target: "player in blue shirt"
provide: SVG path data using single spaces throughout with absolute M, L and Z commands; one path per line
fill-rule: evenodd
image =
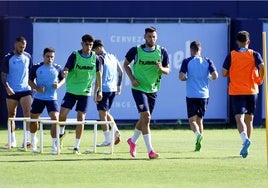
M 97 105 L 97 109 L 99 113 L 100 121 L 114 121 L 114 119 L 110 112 L 110 109 L 113 103 L 114 99 L 116 95 L 121 93 L 121 88 L 123 72 L 122 68 L 119 62 L 116 57 L 112 54 L 105 51 L 103 44 L 101 40 L 95 40 L 93 45 L 93 49 L 99 57 L 100 63 L 100 67 L 102 74 L 102 94 L 103 96 L 101 100 L 97 102 L 97 97 L 95 94 L 95 101 Z M 109 126 L 105 124 L 106 125 L 102 125 L 102 128 L 105 139 L 103 143 L 96 145 L 99 147 L 103 147 L 111 145 L 111 139 L 110 135 Z M 115 136 L 115 140 L 114 144 L 117 145 L 120 141 L 120 133 L 117 126 L 115 121 L 113 125 L 115 132 L 113 133 Z M 95 87 L 95 91 L 96 90 L 100 89 Z M 97 91 L 94 92 L 97 94 Z
M 25 51 L 27 43 L 26 39 L 22 36 L 16 38 L 14 45 L 14 50 L 6 55 L 5 56 L 1 64 L 1 79 L 4 87 L 5 87 L 7 95 L 6 99 L 8 118 L 12 118 L 16 117 L 17 109 L 19 103 L 20 103 L 24 117 L 30 117 L 30 111 L 32 100 L 32 94 L 30 86 L 28 84 L 29 71 L 32 66 L 32 59 L 30 54 Z M 15 130 L 16 126 L 14 120 L 11 123 L 11 147 L 16 147 L 17 145 L 15 135 Z M 30 146 L 30 143 L 27 142 L 27 146 Z M 27 124 L 27 130 L 29 130 L 29 126 Z M 27 131 L 27 135 L 29 135 L 29 131 Z M 25 139 L 28 140 L 28 138 Z
M 31 119 L 38 119 L 43 111 L 45 107 L 46 107 L 51 120 L 58 120 L 59 116 L 59 106 L 57 100 L 57 89 L 62 86 L 65 82 L 65 80 L 62 76 L 62 69 L 60 65 L 54 64 L 55 52 L 54 48 L 45 48 L 43 54 L 44 61 L 33 66 L 33 67 L 30 73 L 29 83 L 32 88 L 36 91 L 32 105 L 31 114 Z M 38 126 L 37 122 L 31 122 L 30 124 L 32 151 L 36 152 L 37 148 L 36 143 L 37 145 L 36 133 Z M 52 154 L 57 154 L 56 141 L 56 126 L 54 123 L 51 128 L 52 146 Z
M 201 43 L 198 41 L 193 41 L 190 45 L 191 57 L 187 58 L 183 60 L 179 74 L 179 79 L 182 81 L 186 81 L 186 98 L 188 119 L 192 130 L 195 133 L 196 137 L 195 151 L 200 151 L 201 147 L 201 142 L 203 138 L 203 118 L 205 114 L 208 103 L 209 97 L 209 80 L 216 80 L 218 77 L 218 73 L 214 64 L 210 59 L 201 56 Z

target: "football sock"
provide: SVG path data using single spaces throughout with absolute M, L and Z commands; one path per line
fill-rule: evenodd
M 108 130 L 104 131 L 103 132 L 105 139 L 106 142 L 109 143 L 111 142 L 110 133 L 110 131 Z
M 27 129 L 26 136 L 26 141 L 30 141 L 31 139 L 30 134 L 31 136 L 31 132 L 28 130 Z
M 79 147 L 81 140 L 82 139 L 75 139 L 75 143 L 74 148 L 79 148 Z
M 201 133 L 198 131 L 195 132 L 196 137 L 198 137 Z
M 244 143 L 246 139 L 248 139 L 247 133 L 244 131 L 243 130 L 240 134 L 240 136 L 243 142 Z
M 60 133 L 58 134 L 63 135 L 65 131 L 65 127 L 60 127 Z
M 151 140 L 151 135 L 149 134 L 145 134 L 147 135 L 143 135 L 143 136 L 146 146 L 148 154 L 152 149 L 153 151 Z
M 114 134 L 116 131 L 120 131 L 119 130 L 116 123 L 115 122 L 113 123 L 114 129 Z
M 136 143 L 141 133 L 141 131 L 135 128 L 134 133 L 131 139 L 133 143 Z
M 15 133 L 16 132 L 12 132 L 11 135 L 11 143 L 16 142 Z
M 58 146 L 56 146 L 57 138 L 52 138 L 52 146 L 53 148 Z
M 31 143 L 34 149 L 36 146 L 36 133 L 31 133 Z

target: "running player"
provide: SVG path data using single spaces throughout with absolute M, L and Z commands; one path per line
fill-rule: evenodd
M 127 140 L 130 147 L 130 155 L 135 158 L 136 152 L 137 141 L 141 133 L 143 134 L 144 142 L 145 142 L 149 158 L 152 159 L 158 158 L 159 154 L 154 150 L 151 142 L 150 125 L 151 115 L 153 111 L 157 96 L 157 92 L 159 91 L 160 87 L 160 83 L 162 74 L 168 74 L 170 70 L 169 67 L 169 61 L 168 54 L 165 48 L 156 45 L 157 37 L 157 33 L 156 28 L 152 27 L 145 28 L 144 40 L 145 38 L 145 44 L 140 45 L 133 47 L 127 52 L 126 56 L 124 63 L 124 68 L 131 82 L 132 86 L 132 91 L 133 97 L 136 103 L 136 106 L 140 115 L 138 122 L 136 124 L 133 136 Z M 132 68 L 129 66 L 134 59 L 134 62 Z
M 30 78 L 29 83 L 33 90 L 35 90 L 34 99 L 32 104 L 31 113 L 31 119 L 38 119 L 46 106 L 48 114 L 52 120 L 58 120 L 59 114 L 59 106 L 57 100 L 57 89 L 61 87 L 65 83 L 65 79 L 61 76 L 62 70 L 61 65 L 54 64 L 55 52 L 54 48 L 45 48 L 43 52 L 43 62 L 34 65 L 30 73 Z M 38 128 L 38 122 L 31 122 L 30 124 L 32 151 L 37 152 L 37 145 L 36 132 Z M 57 154 L 56 139 L 56 125 L 52 124 L 51 128 L 52 146 L 52 154 Z

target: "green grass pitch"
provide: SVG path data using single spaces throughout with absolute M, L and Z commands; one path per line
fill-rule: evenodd
M 67 130 L 67 134 L 64 140 L 64 147 L 60 155 L 50 155 L 50 150 L 51 140 L 49 130 L 45 130 L 44 139 L 44 154 L 35 154 L 29 151 L 25 152 L 19 152 L 15 147 L 10 150 L 0 149 L 0 181 L 1 187 L 10 188 L 28 187 L 27 188 L 37 187 L 41 188 L 50 187 L 57 188 L 80 187 L 139 188 L 203 188 L 252 187 L 268 187 L 268 176 L 266 142 L 266 133 L 264 128 L 258 128 L 254 130 L 250 152 L 247 158 L 243 159 L 239 154 L 241 147 L 241 139 L 236 129 L 209 129 L 204 131 L 204 137 L 201 152 L 194 152 L 195 136 L 190 130 L 164 129 L 166 130 L 152 130 L 152 141 L 154 149 L 160 154 L 160 158 L 153 160 L 149 160 L 142 136 L 138 141 L 137 158 L 132 158 L 129 154 L 129 148 L 126 141 L 132 134 L 134 130 L 121 130 L 122 140 L 114 149 L 114 154 L 109 156 L 109 147 L 97 148 L 97 153 L 87 154 L 83 151 L 87 149 L 92 149 L 93 137 L 93 130 L 86 130 L 83 135 L 81 146 L 82 155 L 78 156 L 73 154 L 68 148 L 74 145 L 74 130 Z M 0 130 L 0 144 L 4 145 L 7 140 L 7 130 Z M 18 144 L 22 144 L 22 130 L 17 130 L 16 135 Z M 98 130 L 98 143 L 103 142 L 103 136 L 102 131 Z

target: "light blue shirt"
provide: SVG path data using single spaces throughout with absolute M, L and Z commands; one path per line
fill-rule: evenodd
M 100 55 L 100 59 L 103 59 L 103 67 L 102 84 L 102 91 L 105 92 L 116 92 L 117 90 L 117 83 L 118 79 L 117 64 L 118 60 L 117 59 L 113 54 L 107 53 L 103 53 L 105 54 Z
M 216 69 L 212 61 L 207 58 L 205 58 L 198 56 L 192 56 L 192 57 L 185 59 L 182 63 L 182 64 L 180 72 L 182 72 L 187 75 L 186 88 L 186 96 L 189 98 L 209 98 L 209 80 L 208 78 L 210 73 L 214 72 Z
M 36 82 L 37 87 L 45 87 L 45 92 L 36 92 L 34 96 L 34 98 L 36 98 L 42 100 L 57 100 L 57 94 L 56 90 L 53 86 L 54 83 L 58 83 L 59 81 L 63 79 L 61 75 L 61 73 L 62 69 L 61 69 L 60 65 L 55 64 L 51 65 L 45 65 L 44 63 L 41 63 L 34 65 L 30 75 L 30 80 L 33 81 L 35 80 Z
M 5 56 L 2 67 L 2 71 L 6 73 L 7 73 L 7 81 L 9 85 L 13 90 L 15 92 L 22 92 L 31 90 L 30 86 L 28 85 L 29 71 L 30 68 L 32 64 L 31 58 L 30 54 L 29 54 L 25 52 L 24 53 L 20 55 L 16 55 L 12 52 Z

